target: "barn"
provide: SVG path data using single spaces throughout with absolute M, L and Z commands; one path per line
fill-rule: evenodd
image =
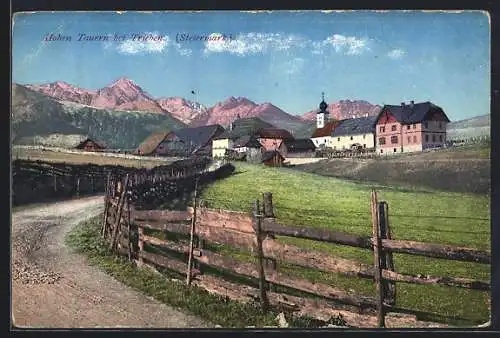
M 286 158 L 293 157 L 315 157 L 315 151 L 316 147 L 311 139 L 297 139 L 291 140 L 286 138 L 282 143 L 278 149 L 282 155 Z
M 90 138 L 86 138 L 86 139 L 78 143 L 74 148 L 75 149 L 92 152 L 102 151 L 107 148 L 102 143 L 97 141 Z
M 186 156 L 186 147 L 183 141 L 173 132 L 155 132 L 149 136 L 146 140 L 144 140 L 134 152 L 135 155 L 150 156 L 180 157 Z
M 186 146 L 187 152 L 192 155 L 207 156 L 211 156 L 212 150 L 212 141 L 223 133 L 224 133 L 225 129 L 221 126 L 217 124 L 204 126 L 184 128 L 177 131 L 175 133 L 179 138 Z

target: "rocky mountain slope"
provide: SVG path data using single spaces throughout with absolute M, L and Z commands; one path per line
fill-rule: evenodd
M 375 105 L 363 100 L 340 100 L 339 102 L 333 103 L 329 103 L 327 110 L 330 114 L 330 117 L 339 120 L 351 118 L 355 118 L 365 116 L 371 116 L 375 115 L 379 112 L 382 107 L 378 105 Z M 309 121 L 315 121 L 316 115 L 317 110 L 307 112 L 300 116 L 302 120 Z
M 191 124 L 193 121 L 206 119 L 206 115 L 208 114 L 208 109 L 204 106 L 197 102 L 187 100 L 181 97 L 169 97 L 157 99 L 157 102 L 161 108 L 169 112 L 176 118 L 186 124 Z
M 155 99 L 146 92 L 132 80 L 122 77 L 107 86 L 96 91 L 84 89 L 74 86 L 62 81 L 38 85 L 27 85 L 28 88 L 52 97 L 61 101 L 68 101 L 82 104 L 98 108 L 127 111 L 143 111 L 169 114 L 155 100 Z
M 219 124 L 227 127 L 231 122 L 238 118 L 254 117 L 258 117 L 267 122 L 277 127 L 287 129 L 292 131 L 299 127 L 303 126 L 304 122 L 297 117 L 287 113 L 270 103 L 258 104 L 244 97 L 230 97 L 208 109 L 206 113 L 197 118 L 192 120 L 191 124 L 196 126 L 214 124 Z

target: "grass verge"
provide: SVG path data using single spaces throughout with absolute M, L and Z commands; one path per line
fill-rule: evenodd
M 90 264 L 97 266 L 122 283 L 140 291 L 166 304 L 204 319 L 210 323 L 221 325 L 222 327 L 239 328 L 250 326 L 260 327 L 277 325 L 275 319 L 281 309 L 273 309 L 266 314 L 262 313 L 258 304 L 254 303 L 243 304 L 220 296 L 213 295 L 202 289 L 192 286 L 188 288 L 184 283 L 175 282 L 170 279 L 179 276 L 165 271 L 160 275 L 146 269 L 137 269 L 124 258 L 113 255 L 108 251 L 107 246 L 99 234 L 101 215 L 78 225 L 70 231 L 66 237 L 66 243 L 77 252 L 86 256 Z M 288 312 L 286 316 L 291 327 L 313 327 L 326 324 L 307 317 L 298 318 L 292 317 Z M 341 319 L 332 318 L 332 322 L 338 325 Z

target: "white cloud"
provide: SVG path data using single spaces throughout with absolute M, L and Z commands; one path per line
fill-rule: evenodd
M 325 40 L 326 44 L 329 44 L 333 46 L 336 52 L 342 52 L 348 55 L 359 55 L 366 51 L 369 51 L 370 49 L 368 45 L 368 38 L 358 38 L 354 36 L 346 36 L 338 34 L 333 34 L 335 35 L 329 37 Z
M 401 59 L 406 53 L 403 49 L 397 48 L 392 50 L 387 54 L 389 58 L 394 59 L 394 60 Z
M 143 34 L 146 35 L 150 34 L 155 37 L 162 36 L 162 39 L 149 39 L 142 41 L 135 39 L 130 38 L 120 43 L 117 48 L 120 53 L 125 54 L 132 54 L 155 53 L 159 53 L 163 52 L 170 42 L 170 38 L 166 35 L 160 34 L 157 32 L 148 32 Z
M 204 51 L 206 54 L 215 53 L 228 53 L 243 56 L 254 54 L 277 51 L 288 51 L 293 48 L 297 47 L 302 48 L 307 46 L 307 40 L 302 37 L 295 35 L 287 35 L 279 33 L 250 33 L 242 34 L 233 40 L 227 39 L 212 40 L 205 42 L 205 47 Z
M 334 34 L 321 41 L 311 41 L 311 53 L 321 55 L 332 48 L 338 53 L 342 53 L 346 55 L 360 55 L 363 53 L 371 50 L 369 46 L 370 42 L 369 38 L 360 38 L 353 36 L 346 36 L 338 34 Z

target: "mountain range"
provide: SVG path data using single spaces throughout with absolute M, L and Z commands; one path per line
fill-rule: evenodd
M 169 129 L 174 130 L 188 126 L 199 126 L 213 124 L 219 124 L 225 127 L 239 117 L 257 117 L 279 128 L 288 129 L 296 138 L 309 138 L 315 129 L 316 108 L 304 113 L 292 114 L 284 111 L 270 102 L 257 103 L 245 97 L 229 97 L 211 107 L 180 97 L 166 97 L 155 98 L 130 79 L 123 77 L 100 89 L 94 90 L 81 88 L 63 81 L 41 84 L 13 85 L 13 143 L 27 143 L 33 137 L 52 133 L 73 134 L 83 134 L 95 137 L 111 147 L 134 148 L 153 131 Z M 363 100 L 341 100 L 334 103 L 328 103 L 330 117 L 338 120 L 356 117 L 376 115 L 382 107 Z
M 133 81 L 123 76 L 106 87 L 96 90 L 85 89 L 60 81 L 44 84 L 32 84 L 24 85 L 28 88 L 61 101 L 66 101 L 78 103 L 97 108 L 126 111 L 141 111 L 153 113 L 171 114 L 175 118 L 186 124 L 196 126 L 210 124 L 216 124 L 227 125 L 238 116 L 243 117 L 259 117 L 268 122 L 295 128 L 307 121 L 315 120 L 315 111 L 312 110 L 303 114 L 293 115 L 286 112 L 269 102 L 258 104 L 244 97 L 230 97 L 209 108 L 181 97 L 170 97 L 154 98 Z M 358 101 L 342 100 L 334 104 L 330 104 L 328 108 L 331 116 L 337 119 L 341 119 L 376 113 L 380 107 L 377 105 L 373 105 L 366 101 Z

